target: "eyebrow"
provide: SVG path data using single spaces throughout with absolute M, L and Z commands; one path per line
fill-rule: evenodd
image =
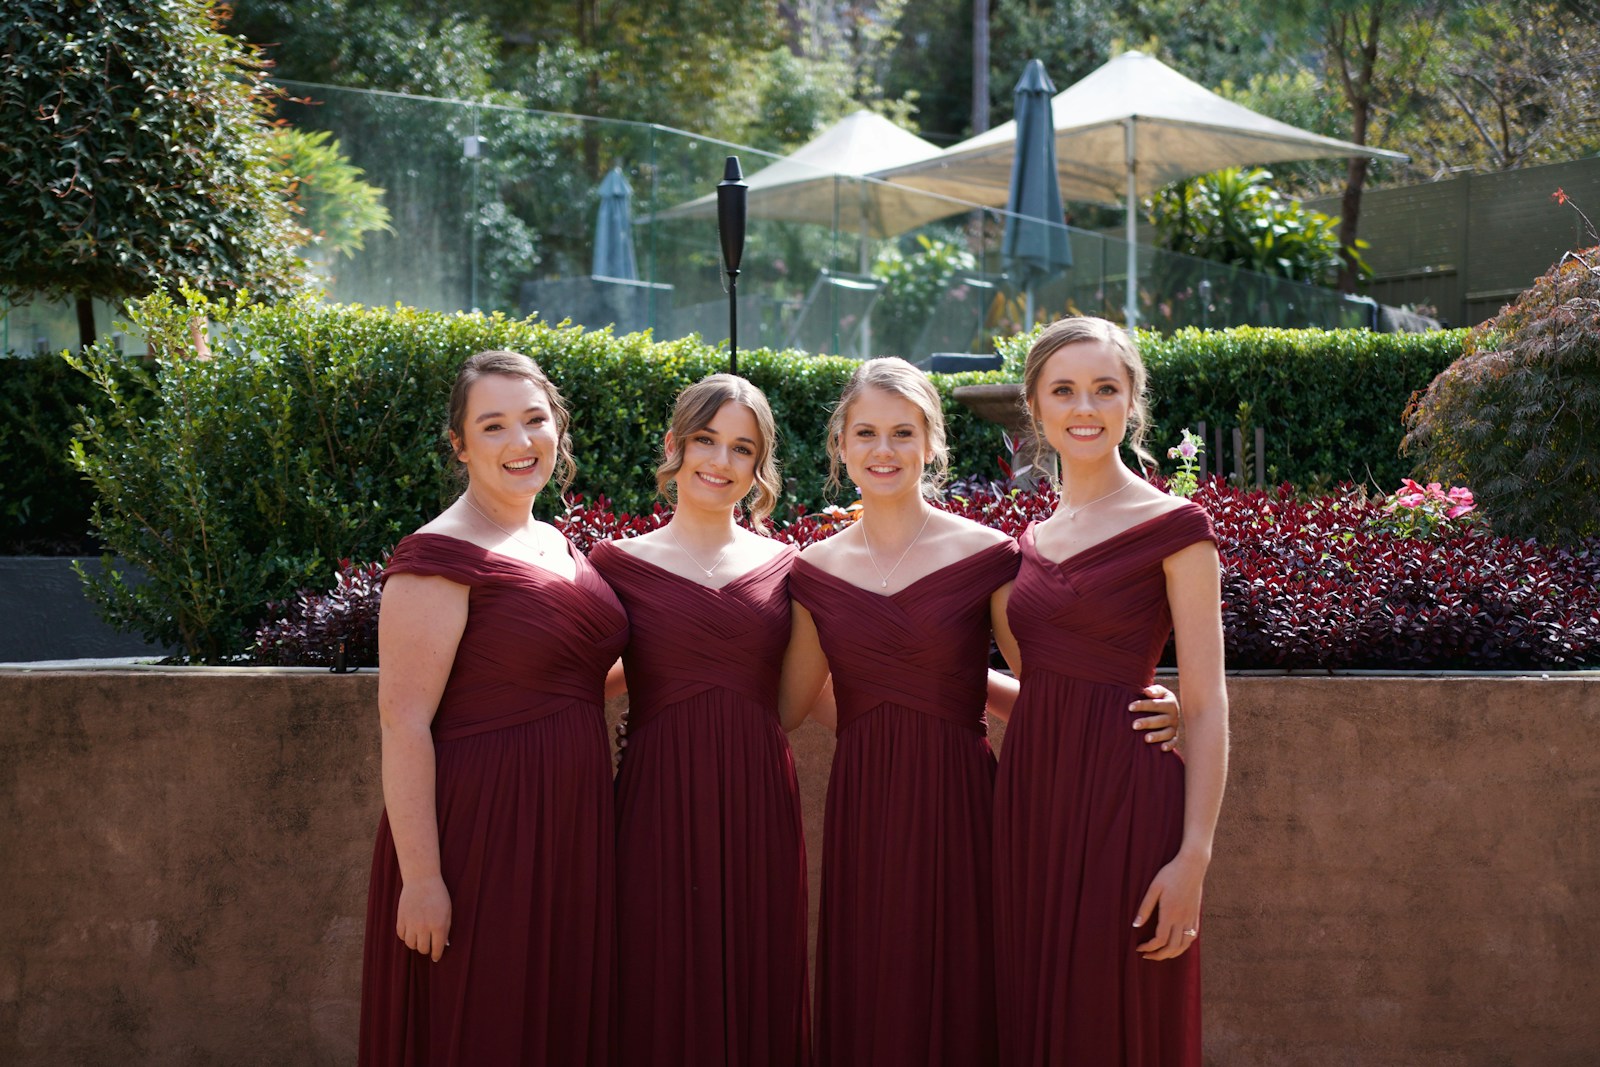
M 871 428 L 876 428 L 876 424 L 866 421 L 856 421 L 851 424 L 850 428 L 853 429 L 864 427 Z M 912 422 L 903 422 L 889 427 L 892 429 L 915 428 L 916 424 Z
M 1097 384 L 1103 382 L 1110 382 L 1117 385 L 1119 382 L 1117 378 L 1113 376 L 1101 376 L 1092 380 L 1091 384 Z M 1076 384 L 1074 380 L 1070 378 L 1057 378 L 1051 382 L 1052 385 L 1059 384 Z
M 734 442 L 740 442 L 752 445 L 756 445 L 757 441 L 746 436 L 739 436 L 734 438 Z M 707 433 L 720 436 L 720 433 L 708 424 L 695 433 Z
M 481 415 L 474 420 L 472 424 L 477 425 L 492 419 L 502 419 L 506 417 L 502 412 L 489 412 Z M 524 410 L 524 414 L 539 413 L 544 414 L 548 414 L 543 405 L 534 405 Z

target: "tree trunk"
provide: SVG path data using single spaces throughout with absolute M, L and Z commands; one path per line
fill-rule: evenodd
M 1352 113 L 1351 142 L 1365 146 L 1373 102 L 1372 88 L 1381 36 L 1383 7 L 1382 0 L 1374 0 L 1367 12 L 1364 26 L 1360 25 L 1360 14 L 1355 12 L 1336 16 L 1328 44 L 1339 67 L 1340 81 Z M 1345 293 L 1354 293 L 1360 276 L 1353 257 L 1358 227 L 1361 199 L 1370 164 L 1368 156 L 1349 158 L 1346 184 L 1342 198 L 1339 232 L 1342 262 L 1336 288 Z M 1348 51 L 1353 43 L 1357 53 L 1352 57 Z
M 86 295 L 78 295 L 75 301 L 76 313 L 80 337 L 80 349 L 86 349 L 94 344 L 96 339 L 96 330 L 93 311 L 92 299 Z
M 1370 162 L 1367 157 L 1351 157 L 1348 162 L 1346 183 L 1341 203 L 1341 213 L 1339 229 L 1340 252 L 1342 260 L 1336 283 L 1339 291 L 1354 294 L 1359 276 L 1352 254 L 1356 242 L 1361 199 Z
M 989 78 L 990 46 L 989 28 L 990 22 L 989 0 L 973 0 L 973 35 L 971 135 L 988 131 L 990 122 Z

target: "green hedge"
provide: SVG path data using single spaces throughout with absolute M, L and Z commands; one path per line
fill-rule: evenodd
M 239 653 L 270 599 L 287 597 L 302 586 L 324 586 L 341 557 L 373 558 L 444 507 L 454 495 L 440 436 L 453 372 L 465 355 L 499 346 L 526 352 L 543 365 L 570 401 L 579 474 L 573 490 L 605 495 L 624 511 L 650 507 L 655 454 L 676 392 L 726 364 L 723 351 L 692 339 L 667 343 L 495 317 L 307 304 L 179 307 L 160 294 L 130 308 L 136 330 L 149 336 L 152 360 L 131 361 L 100 345 L 78 363 L 103 384 L 103 410 L 88 413 L 76 459 L 99 493 L 93 524 L 109 548 L 147 572 L 150 581 L 135 590 L 110 578 L 90 587 L 110 622 L 211 662 Z M 769 393 L 779 423 L 789 502 L 814 509 L 824 498 L 823 434 L 829 407 L 856 364 L 848 360 L 756 351 L 740 354 L 740 370 Z M 999 432 L 950 402 L 955 448 L 990 466 L 1000 447 Z M 191 358 L 188 321 L 203 310 L 210 316 L 214 360 Z M 146 392 L 159 398 L 154 418 L 132 401 Z
M 72 466 L 69 453 L 73 430 L 84 409 L 103 414 L 107 406 L 101 394 L 87 378 L 73 370 L 59 354 L 34 356 L 9 353 L 0 358 L 0 554 L 80 554 L 97 551 L 90 533 L 90 514 L 94 496 L 92 486 Z
M 1201 422 L 1225 429 L 1226 470 L 1234 469 L 1230 430 L 1239 424 L 1240 404 L 1249 404 L 1249 425 L 1263 428 L 1269 480 L 1309 487 L 1352 481 L 1391 492 L 1413 465 L 1399 454 L 1404 411 L 1411 397 L 1460 356 L 1467 330 L 1406 334 L 1378 334 L 1363 330 L 1330 331 L 1240 327 L 1221 331 L 1181 330 L 1169 336 L 1140 332 L 1139 343 L 1151 376 L 1152 451 L 1162 458 L 1184 427 L 1194 428 Z M 1017 381 L 1031 334 L 1000 344 L 1009 376 Z
M 498 317 L 309 304 L 233 307 L 201 301 L 186 308 L 159 294 L 129 308 L 136 330 L 149 338 L 151 358 L 128 359 L 102 344 L 76 363 L 99 383 L 99 396 L 87 403 L 74 463 L 95 485 L 94 529 L 109 548 L 149 574 L 137 590 L 105 578 L 90 588 L 110 622 L 206 661 L 222 661 L 244 649 L 269 600 L 327 584 L 339 558 L 373 558 L 445 506 L 454 494 L 440 437 L 450 382 L 462 357 L 484 348 L 505 347 L 527 352 L 544 366 L 572 403 L 579 492 L 606 495 L 620 511 L 646 510 L 653 499 L 653 462 L 673 398 L 682 387 L 725 365 L 723 351 L 692 339 L 665 343 Z M 1386 467 L 1405 398 L 1460 348 L 1455 333 L 1418 338 L 1239 330 L 1145 339 L 1158 397 L 1156 441 L 1163 446 L 1185 422 L 1225 418 L 1247 399 L 1267 431 L 1269 452 L 1283 477 L 1397 476 Z M 825 500 L 823 438 L 828 411 L 854 362 L 756 350 L 740 355 L 740 370 L 769 393 L 779 422 L 789 504 L 813 509 Z M 945 400 L 957 473 L 995 474 L 1001 435 L 949 398 L 954 385 L 1007 380 L 1005 373 L 934 376 Z M 193 359 L 189 323 L 202 312 L 210 318 L 214 360 Z

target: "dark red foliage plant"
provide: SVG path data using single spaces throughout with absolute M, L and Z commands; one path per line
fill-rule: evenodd
M 1383 498 L 1369 498 L 1355 486 L 1307 500 L 1285 485 L 1272 490 L 1240 490 L 1213 478 L 1190 498 L 1212 516 L 1223 566 L 1222 593 L 1227 666 L 1231 669 L 1343 669 L 1418 670 L 1567 669 L 1600 665 L 1600 538 L 1562 548 L 1491 535 L 1485 526 L 1446 529 L 1437 537 L 1406 537 L 1384 521 Z M 375 664 L 379 564 L 353 565 L 343 562 L 335 589 L 326 594 L 302 593 L 290 604 L 273 605 L 285 615 L 257 634 L 256 663 L 327 665 L 340 638 L 353 665 Z M 1027 492 L 970 484 L 947 496 L 944 508 L 1015 536 L 1052 512 L 1057 499 L 1050 489 Z M 584 553 L 601 540 L 635 536 L 663 525 L 671 513 L 659 504 L 647 515 L 616 514 L 601 497 L 591 505 L 580 500 L 557 523 Z M 834 534 L 852 519 L 846 511 L 831 509 L 794 519 L 775 530 L 775 536 L 801 547 Z
M 387 552 L 381 562 L 355 563 L 346 558 L 339 562 L 334 588 L 324 594 L 302 589 L 293 600 L 269 603 L 268 616 L 276 620 L 258 628 L 250 655 L 253 663 L 269 666 L 324 666 L 348 669 L 378 665 L 378 609 L 381 596 L 380 577 L 388 557 Z

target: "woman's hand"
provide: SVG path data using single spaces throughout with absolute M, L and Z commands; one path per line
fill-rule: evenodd
M 431 957 L 434 962 L 438 962 L 447 946 L 452 916 L 451 899 L 442 877 L 436 875 L 405 883 L 400 894 L 397 910 L 397 934 L 410 949 Z
M 1201 899 L 1207 864 L 1198 857 L 1181 852 L 1158 872 L 1146 893 L 1133 923 L 1136 928 L 1146 926 L 1153 912 L 1158 914 L 1155 932 L 1149 940 L 1136 947 L 1146 960 L 1160 960 L 1176 958 L 1188 949 L 1198 938 Z
M 1181 709 L 1177 698 L 1165 687 L 1158 684 L 1153 684 L 1144 688 L 1145 698 L 1129 704 L 1129 711 L 1143 716 L 1132 723 L 1132 729 L 1147 731 L 1144 737 L 1145 743 L 1160 744 L 1163 751 L 1171 752 L 1175 745 L 1181 718 Z

